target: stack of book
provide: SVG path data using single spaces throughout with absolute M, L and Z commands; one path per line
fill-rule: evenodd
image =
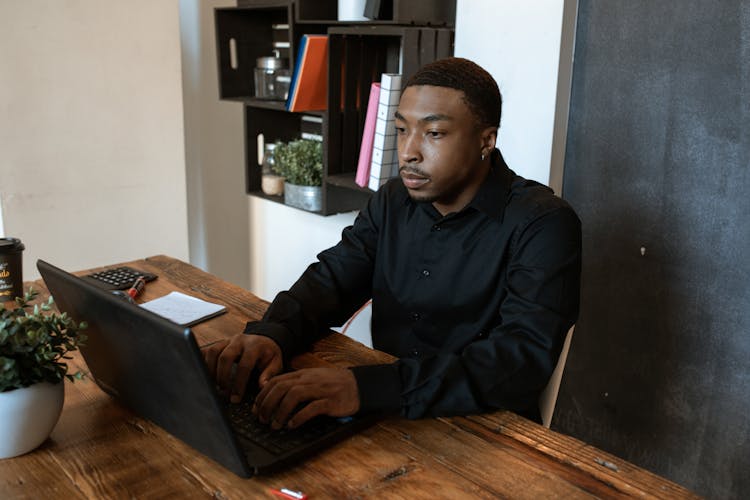
M 398 164 L 395 122 L 395 114 L 401 94 L 401 75 L 397 74 L 384 73 L 381 77 L 381 82 L 372 84 L 361 147 L 356 179 L 359 185 L 376 191 L 391 178 L 398 175 Z

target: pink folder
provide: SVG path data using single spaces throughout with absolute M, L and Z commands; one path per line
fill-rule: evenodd
M 380 90 L 380 83 L 372 82 L 371 87 L 361 144 L 355 181 L 360 187 L 367 187 L 370 175 L 370 168 L 374 137 L 376 124 Z

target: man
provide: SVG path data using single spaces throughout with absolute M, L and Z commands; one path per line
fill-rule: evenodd
M 244 333 L 204 349 L 204 357 L 220 388 L 237 402 L 252 374 L 261 386 L 253 410 L 274 428 L 298 426 L 316 415 L 348 416 L 360 412 L 398 413 L 405 417 L 468 414 L 507 408 L 540 422 L 538 399 L 558 359 L 567 330 L 578 317 L 581 239 L 579 220 L 571 208 L 544 186 L 517 176 L 507 166 L 495 145 L 501 112 L 501 96 L 493 77 L 471 61 L 450 57 L 427 65 L 407 81 L 396 114 L 400 175 L 379 190 L 334 247 L 322 252 L 289 291 L 278 294 L 261 322 L 248 323 Z M 287 359 L 305 350 L 331 326 L 340 325 L 371 296 L 373 346 L 400 358 L 394 364 L 344 368 L 314 368 L 280 374 Z

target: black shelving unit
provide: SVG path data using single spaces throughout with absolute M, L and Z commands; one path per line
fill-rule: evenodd
M 246 159 L 246 193 L 283 204 L 283 197 L 262 194 L 258 147 L 258 136 L 262 134 L 264 142 L 287 141 L 300 137 L 305 114 L 322 121 L 320 131 L 323 138 L 323 207 L 319 214 L 325 215 L 362 209 L 372 192 L 356 185 L 354 181 L 370 86 L 383 72 L 400 73 L 406 78 L 427 62 L 452 55 L 455 0 L 422 0 L 418 2 L 393 0 L 385 10 L 391 17 L 370 22 L 344 23 L 337 21 L 337 2 L 333 0 L 239 0 L 237 7 L 215 9 L 220 99 L 243 103 L 244 108 Z M 271 55 L 276 42 L 288 42 L 288 49 L 280 55 L 287 58 L 291 69 L 303 34 L 329 34 L 328 79 L 328 109 L 320 112 L 288 113 L 283 102 L 256 99 L 252 72 L 257 58 Z M 429 5 L 433 8 L 433 18 L 429 13 Z

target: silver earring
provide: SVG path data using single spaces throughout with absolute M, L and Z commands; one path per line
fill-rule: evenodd
M 483 162 L 485 158 L 485 154 L 483 152 L 481 155 L 481 159 Z

